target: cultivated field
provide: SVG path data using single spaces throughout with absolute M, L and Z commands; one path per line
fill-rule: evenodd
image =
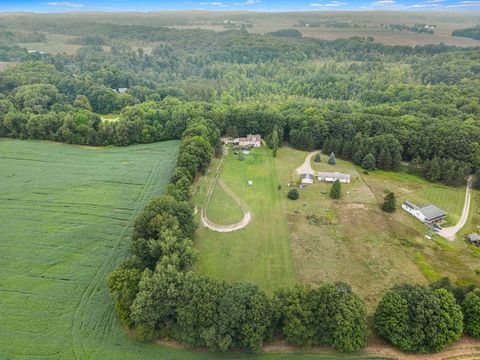
M 129 244 L 132 220 L 150 198 L 163 192 L 176 158 L 178 142 L 167 142 L 123 148 L 100 148 L 94 149 L 51 143 L 28 141 L 0 140 L 0 271 L 2 275 L 0 279 L 0 358 L 90 359 L 144 359 L 146 354 L 152 356 L 160 349 L 135 342 L 124 335 L 118 323 L 112 300 L 105 286 L 106 274 L 125 257 Z M 171 351 L 165 349 L 167 356 Z

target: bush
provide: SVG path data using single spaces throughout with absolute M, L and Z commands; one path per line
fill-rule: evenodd
M 454 295 L 444 289 L 433 290 L 425 286 L 404 284 L 393 287 L 383 296 L 374 314 L 374 323 L 378 334 L 403 351 L 419 353 L 430 353 L 440 351 L 460 338 L 463 330 L 463 318 L 460 306 L 455 301 Z
M 296 200 L 299 199 L 299 191 L 295 188 L 288 190 L 288 192 L 287 197 L 292 200 Z
M 396 205 L 396 201 L 394 192 L 388 191 L 384 199 L 384 203 L 382 205 L 382 210 L 390 213 L 395 211 Z

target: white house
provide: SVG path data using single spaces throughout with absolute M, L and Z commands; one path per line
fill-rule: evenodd
M 344 174 L 337 172 L 318 172 L 318 181 L 331 182 L 338 180 L 342 183 L 350 183 L 351 179 L 351 175 L 349 174 Z
M 233 141 L 233 145 L 237 146 L 241 146 L 260 147 L 261 145 L 261 135 L 257 134 L 254 135 L 250 134 L 246 136 L 248 137 L 236 138 Z
M 301 183 L 304 184 L 313 184 L 314 180 L 314 175 L 309 173 L 304 173 L 306 174 L 301 174 Z
M 443 221 L 447 215 L 445 211 L 433 205 L 427 205 L 421 208 L 410 202 L 406 201 L 402 205 L 402 209 L 403 209 L 415 217 L 422 222 L 428 225 L 432 225 L 439 222 Z

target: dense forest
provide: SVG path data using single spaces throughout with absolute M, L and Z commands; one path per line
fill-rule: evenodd
M 396 170 L 402 160 L 415 162 L 430 179 L 436 181 L 457 182 L 459 178 L 448 174 L 466 174 L 480 168 L 479 126 L 480 108 L 480 53 L 477 48 L 461 48 L 438 45 L 415 47 L 382 45 L 369 39 L 357 38 L 330 41 L 302 38 L 290 31 L 263 35 L 250 34 L 244 30 L 233 30 L 217 33 L 205 30 L 179 30 L 161 27 L 99 23 L 68 23 L 44 21 L 27 21 L 23 17 L 0 18 L 0 25 L 13 28 L 11 43 L 0 48 L 1 61 L 23 61 L 20 65 L 7 68 L 1 74 L 0 135 L 22 138 L 40 138 L 95 145 L 104 144 L 123 145 L 177 138 L 186 128 L 186 118 L 204 118 L 213 120 L 222 134 L 240 135 L 255 131 L 267 136 L 278 127 L 283 140 L 305 150 L 324 147 L 359 164 L 367 154 L 374 154 L 378 168 Z M 69 35 L 74 43 L 85 45 L 74 56 L 30 54 L 14 45 L 15 30 L 22 27 L 29 29 L 21 35 L 34 38 L 45 31 Z M 120 121 L 102 122 L 98 114 L 120 113 Z M 133 46 L 139 42 L 151 44 L 150 50 Z M 440 166 L 440 171 L 429 171 L 432 162 Z M 128 87 L 128 93 L 118 93 L 114 89 Z
M 477 26 L 469 28 L 454 30 L 452 33 L 453 36 L 464 37 L 480 40 L 480 25 L 477 25 Z

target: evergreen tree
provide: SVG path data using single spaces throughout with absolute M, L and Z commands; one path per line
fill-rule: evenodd
M 336 163 L 336 158 L 334 152 L 331 152 L 331 153 L 328 160 L 328 164 L 333 165 L 337 164 Z
M 332 185 L 331 189 L 329 194 L 332 199 L 339 199 L 341 196 L 341 184 L 339 180 L 337 179 Z
M 362 162 L 362 166 L 365 170 L 370 171 L 374 170 L 376 165 L 376 161 L 374 156 L 372 153 L 368 153 L 363 159 Z
M 315 157 L 314 160 L 314 161 L 318 163 L 321 162 L 321 157 L 320 152 L 318 152 Z
M 384 202 L 382 206 L 382 210 L 390 213 L 394 211 L 396 207 L 396 201 L 394 192 L 390 191 L 385 195 Z
M 276 157 L 279 145 L 279 139 L 278 134 L 276 130 L 273 130 L 273 131 L 270 138 L 270 142 L 273 153 L 273 156 Z
M 476 190 L 480 189 L 480 170 L 477 170 L 474 176 L 473 182 L 472 184 L 473 188 L 478 189 Z
M 427 179 L 433 182 L 439 181 L 441 178 L 441 170 L 439 158 L 435 157 L 427 164 L 429 165 L 425 167 L 425 175 Z

